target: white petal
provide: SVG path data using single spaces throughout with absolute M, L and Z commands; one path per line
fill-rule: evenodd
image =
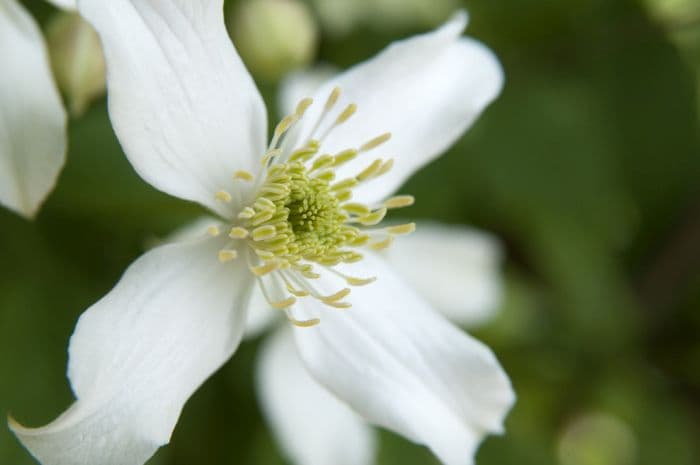
M 500 266 L 502 255 L 501 245 L 497 238 L 489 234 L 465 227 L 443 225 L 427 222 L 419 223 L 415 232 L 395 241 L 383 255 L 401 277 L 434 307 L 454 322 L 474 327 L 486 323 L 495 316 L 503 294 L 503 284 Z M 430 263 L 429 268 L 424 265 Z
M 471 465 L 477 446 L 485 434 L 501 432 L 504 417 L 515 399 L 509 380 L 492 353 L 486 346 L 459 330 L 426 304 L 420 297 L 398 279 L 380 258 L 370 256 L 350 267 L 358 275 L 377 275 L 377 282 L 355 289 L 347 299 L 354 305 L 346 311 L 324 308 L 315 301 L 304 299 L 302 304 L 313 313 L 320 314 L 320 324 L 310 328 L 295 328 L 295 334 L 302 358 L 315 378 L 372 423 L 392 430 L 415 442 L 427 445 L 446 465 Z M 329 293 L 335 290 L 322 280 L 320 291 Z
M 163 243 L 185 242 L 203 238 L 212 235 L 210 228 L 216 228 L 222 236 L 229 232 L 224 229 L 225 225 L 219 220 L 210 216 L 202 216 L 177 228 L 163 239 Z
M 299 357 L 289 328 L 283 327 L 266 341 L 258 362 L 257 390 L 263 411 L 283 451 L 292 463 L 298 465 L 371 465 L 375 455 L 375 444 L 373 431 L 361 418 L 322 387 L 308 374 Z
M 314 96 L 322 85 L 338 74 L 338 70 L 334 67 L 329 65 L 319 65 L 309 69 L 291 72 L 280 82 L 278 101 L 278 107 L 282 117 L 294 112 L 298 103 L 305 98 Z
M 323 145 L 323 153 L 334 153 L 358 146 L 388 131 L 393 134 L 391 140 L 370 153 L 359 157 L 338 170 L 338 178 L 355 176 L 375 158 L 395 158 L 395 167 L 378 181 L 365 183 L 354 190 L 354 199 L 363 202 L 378 201 L 395 191 L 414 172 L 439 155 L 455 142 L 500 92 L 503 82 L 502 68 L 494 54 L 482 44 L 469 38 L 459 38 L 466 24 L 466 14 L 459 14 L 447 24 L 433 32 L 395 43 L 374 58 L 347 71 L 323 86 L 315 96 L 316 105 L 311 108 L 301 134 L 307 136 L 333 86 L 339 86 L 343 93 L 332 116 L 315 136 L 320 137 L 324 132 L 324 126 L 335 121 L 335 115 L 351 103 L 357 103 L 357 112 L 349 121 L 332 131 Z
M 157 188 L 184 199 L 196 201 L 221 214 L 231 213 L 226 206 L 215 200 L 215 193 L 222 189 L 233 190 L 231 176 L 237 170 L 256 171 L 265 148 L 266 132 L 266 115 L 264 105 L 252 79 L 232 46 L 223 23 L 223 0 L 176 0 L 170 1 L 148 0 L 79 0 L 79 10 L 98 32 L 103 43 L 108 71 L 109 110 L 113 125 L 127 156 L 139 174 Z
M 0 204 L 5 206 L 27 217 L 33 217 L 48 194 L 53 188 L 59 173 L 65 161 L 66 141 L 66 115 L 52 77 L 47 54 L 41 33 L 30 14 L 15 0 L 0 1 L 0 53 L 3 63 L 0 73 Z
M 217 261 L 218 240 L 209 240 L 167 245 L 152 250 L 134 262 L 114 289 L 81 316 L 70 342 L 68 375 L 77 400 L 66 412 L 49 425 L 35 429 L 27 429 L 15 424 L 10 425 L 18 438 L 43 465 L 139 465 L 146 461 L 160 445 L 167 443 L 183 406 L 192 393 L 233 354 L 240 341 L 244 326 L 248 293 L 251 286 L 250 274 L 242 261 L 222 264 Z
M 54 5 L 59 8 L 68 10 L 72 10 L 76 8 L 76 0 L 47 0 Z
M 244 336 L 245 339 L 251 339 L 257 337 L 270 327 L 278 317 L 279 311 L 272 309 L 265 299 L 258 285 L 254 285 L 251 294 L 248 306 L 248 314 Z M 209 227 L 217 227 L 222 235 L 226 234 L 225 226 L 215 218 L 211 217 L 201 217 L 189 223 L 188 223 L 177 229 L 163 240 L 164 243 L 192 241 L 190 240 L 197 239 L 210 235 Z
M 248 318 L 246 322 L 246 329 L 244 337 L 246 339 L 255 338 L 271 327 L 275 321 L 279 320 L 279 310 L 273 309 L 266 301 L 259 286 L 255 285 L 252 291 L 248 312 Z

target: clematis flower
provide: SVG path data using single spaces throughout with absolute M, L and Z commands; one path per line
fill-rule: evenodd
M 10 422 L 22 444 L 44 465 L 140 465 L 168 441 L 185 402 L 198 387 L 234 353 L 243 335 L 253 288 L 257 286 L 269 306 L 287 316 L 302 365 L 319 384 L 371 423 L 386 428 L 428 447 L 447 465 L 469 465 L 483 435 L 502 431 L 503 418 L 515 399 L 509 381 L 490 349 L 446 321 L 372 251 L 390 246 L 395 236 L 411 232 L 413 225 L 378 226 L 387 210 L 411 204 L 411 196 L 391 196 L 408 176 L 449 147 L 501 91 L 502 69 L 491 52 L 481 44 L 461 36 L 467 21 L 463 12 L 434 32 L 396 43 L 376 57 L 333 79 L 276 126 L 271 141 L 266 143 L 266 111 L 259 93 L 225 33 L 222 0 L 79 0 L 79 10 L 101 35 L 107 63 L 110 116 L 125 153 L 139 174 L 157 188 L 184 199 L 199 202 L 221 217 L 204 238 L 156 247 L 133 263 L 113 290 L 82 314 L 70 342 L 68 376 L 77 401 L 53 422 L 35 430 Z
M 66 140 L 66 113 L 52 76 L 49 60 L 41 31 L 32 17 L 17 0 L 0 0 L 0 56 L 3 62 L 0 78 L 0 119 L 4 122 L 0 128 L 0 204 L 28 218 L 34 217 L 48 194 L 53 188 L 59 173 L 65 162 Z M 73 0 L 52 0 L 53 5 L 63 8 L 75 8 Z

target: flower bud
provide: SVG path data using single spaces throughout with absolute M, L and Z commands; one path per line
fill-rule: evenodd
M 233 13 L 229 18 L 229 29 L 236 47 L 245 63 L 253 74 L 269 81 L 275 81 L 291 70 L 308 65 L 313 59 L 317 48 L 318 30 L 312 14 L 306 5 L 298 0 L 245 0 Z
M 100 41 L 97 34 L 88 23 L 83 20 L 77 13 L 58 13 L 52 18 L 47 27 L 46 33 L 52 68 L 58 87 L 66 97 L 68 109 L 72 116 L 79 116 L 83 114 L 93 100 L 102 96 L 105 92 L 105 63 Z

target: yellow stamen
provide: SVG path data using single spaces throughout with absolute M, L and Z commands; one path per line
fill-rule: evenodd
M 268 303 L 273 307 L 273 308 L 281 310 L 285 309 L 289 307 L 290 307 L 296 303 L 296 298 L 292 296 L 288 298 L 281 301 L 272 301 Z
M 375 242 L 369 245 L 370 248 L 374 250 L 382 250 L 387 248 L 393 243 L 394 237 L 392 236 L 388 236 L 387 238 L 381 241 Z
M 312 105 L 313 101 L 313 99 L 309 98 L 303 98 L 298 104 L 296 108 L 295 115 L 299 118 L 303 117 L 303 116 L 308 108 Z
M 259 266 L 252 267 L 250 268 L 253 273 L 258 276 L 263 276 L 267 274 L 280 268 L 279 262 L 275 261 L 269 261 L 264 264 Z
M 220 191 L 216 192 L 215 197 L 216 199 L 222 202 L 228 203 L 232 201 L 232 197 L 230 193 L 224 190 L 218 190 Z
M 229 237 L 233 239 L 242 239 L 246 238 L 249 234 L 249 232 L 247 229 L 240 227 L 232 227 L 229 233 Z
M 399 235 L 403 235 L 411 233 L 415 231 L 416 227 L 415 223 L 408 223 L 406 224 L 391 226 L 384 229 L 390 234 Z
M 253 230 L 252 235 L 253 240 L 258 241 L 265 241 L 263 240 L 274 238 L 276 234 L 276 228 L 272 225 L 264 225 L 266 226 L 261 226 Z
M 207 228 L 207 234 L 213 237 L 215 237 L 219 235 L 220 233 L 220 229 L 218 226 L 212 225 Z
M 339 87 L 335 87 L 332 91 L 328 98 L 328 99 L 325 105 L 325 110 L 327 111 L 333 108 L 337 102 L 340 96 L 341 92 L 340 88 Z
M 307 328 L 315 326 L 319 324 L 320 320 L 317 318 L 306 320 L 298 320 L 292 317 L 288 311 L 287 313 L 287 317 L 290 322 L 294 325 L 298 327 Z
M 223 249 L 225 250 L 220 250 L 218 254 L 218 258 L 221 263 L 225 263 L 233 260 L 237 258 L 238 254 L 236 250 L 231 250 Z
M 381 159 L 376 159 L 366 168 L 356 176 L 356 179 L 361 182 L 376 176 L 379 171 L 382 167 L 382 163 L 383 163 Z
M 254 180 L 254 175 L 251 173 L 247 171 L 243 170 L 239 170 L 234 173 L 233 178 L 235 179 L 239 179 L 245 181 L 250 181 Z
M 357 105 L 353 103 L 347 106 L 341 113 L 336 120 L 335 125 L 339 125 L 344 123 L 345 122 L 353 116 L 357 110 Z
M 384 202 L 384 207 L 391 209 L 397 208 L 401 208 L 413 205 L 415 201 L 414 197 L 410 195 L 399 195 L 401 196 L 396 196 L 389 199 Z
M 342 299 L 351 293 L 351 291 L 349 288 L 345 288 L 331 295 L 323 297 L 322 296 L 320 300 L 321 300 L 325 303 L 336 302 Z
M 364 152 L 369 151 L 383 144 L 392 138 L 392 133 L 388 132 L 376 137 L 362 145 L 359 151 Z

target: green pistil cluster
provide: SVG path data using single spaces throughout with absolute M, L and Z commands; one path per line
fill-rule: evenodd
M 344 183 L 331 184 L 333 178 L 331 170 L 312 174 L 301 162 L 291 162 L 283 164 L 275 164 L 268 169 L 267 176 L 254 203 L 243 211 L 247 217 L 243 226 L 251 232 L 249 240 L 257 255 L 265 261 L 276 259 L 294 266 L 303 260 L 329 266 L 357 261 L 362 258 L 360 254 L 346 248 L 363 245 L 369 238 L 356 227 L 347 224 L 350 217 L 342 208 L 342 200 L 348 197 Z

